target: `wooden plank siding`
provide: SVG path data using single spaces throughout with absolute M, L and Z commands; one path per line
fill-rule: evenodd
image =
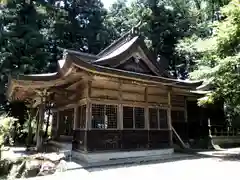
M 139 150 L 150 149 L 169 148 L 170 146 L 170 141 L 169 130 L 111 130 L 107 131 L 103 130 L 92 130 L 87 132 L 87 151 L 91 152 L 92 151 L 97 151 L 118 150 Z
M 139 149 L 154 149 L 158 148 L 171 147 L 172 143 L 172 134 L 171 130 L 172 118 L 172 110 L 180 110 L 186 112 L 185 107 L 186 104 L 185 97 L 181 95 L 173 94 L 171 90 L 163 86 L 156 87 L 138 84 L 129 84 L 122 80 L 114 81 L 104 79 L 98 81 L 94 80 L 84 81 L 80 89 L 76 89 L 77 92 L 81 94 L 72 106 L 67 105 L 56 109 L 56 112 L 60 112 L 60 121 L 62 121 L 62 111 L 66 111 L 70 108 L 75 108 L 75 115 L 79 116 L 78 107 L 85 105 L 86 107 L 86 120 L 85 127 L 83 128 L 78 127 L 79 122 L 74 122 L 75 128 L 73 135 L 73 149 L 84 151 L 124 150 Z M 116 105 L 117 109 L 116 121 L 117 125 L 115 129 L 101 128 L 93 128 L 92 113 L 92 107 L 97 105 Z M 127 107 L 136 107 L 144 109 L 144 128 L 135 128 L 135 122 L 134 119 L 132 128 L 124 129 L 123 120 L 123 107 Z M 159 110 L 165 110 L 167 113 L 167 126 L 159 126 L 156 128 L 151 128 L 149 122 L 150 124 L 149 108 L 156 108 L 158 112 L 158 119 L 159 117 Z M 75 117 L 74 120 L 79 121 L 79 117 Z M 61 124 L 63 122 L 57 122 Z

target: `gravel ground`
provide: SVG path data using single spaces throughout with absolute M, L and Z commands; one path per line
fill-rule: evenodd
M 72 180 L 76 179 L 85 178 L 85 180 L 110 180 L 134 179 L 151 178 L 158 179 L 163 178 L 169 180 L 175 180 L 179 179 L 190 180 L 194 180 L 221 179 L 226 178 L 237 179 L 239 178 L 239 174 L 240 160 L 224 160 L 217 158 L 198 158 L 192 159 L 175 161 L 169 162 L 152 164 L 138 165 L 134 165 L 111 167 L 102 168 L 84 169 L 69 171 L 50 176 L 36 178 L 32 178 L 35 180 L 48 180 L 53 179 L 60 180 L 58 179 Z

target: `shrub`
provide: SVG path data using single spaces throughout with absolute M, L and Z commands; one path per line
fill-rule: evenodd
M 1 146 L 7 142 L 11 145 L 12 145 L 14 141 L 14 137 L 17 133 L 18 127 L 19 129 L 18 119 L 11 117 L 5 114 L 0 116 L 0 146 Z

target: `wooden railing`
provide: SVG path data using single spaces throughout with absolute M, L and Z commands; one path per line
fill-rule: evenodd
M 213 125 L 210 123 L 210 119 L 208 122 L 209 132 L 209 136 L 240 136 L 240 128 L 236 128 L 222 125 Z

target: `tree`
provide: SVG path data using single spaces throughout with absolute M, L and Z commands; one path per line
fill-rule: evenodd
M 222 8 L 221 12 L 225 17 L 225 19 L 221 21 L 216 23 L 216 25 L 213 29 L 214 34 L 210 37 L 206 39 L 198 41 L 195 46 L 200 56 L 199 60 L 196 67 L 196 70 L 191 73 L 191 77 L 194 79 L 202 79 L 206 81 L 214 87 L 214 91 L 208 94 L 204 98 L 200 99 L 200 104 L 211 103 L 215 101 L 220 99 L 224 101 L 227 105 L 232 107 L 236 112 L 239 112 L 240 95 L 240 66 L 239 68 L 240 60 L 240 51 L 239 47 L 240 39 L 240 2 L 234 0 Z
M 169 67 L 163 67 L 165 68 L 169 68 L 169 71 L 176 77 L 181 74 L 180 78 L 186 78 L 182 75 L 186 72 L 185 71 L 178 73 L 177 72 L 176 66 L 184 61 L 184 59 L 180 59 L 178 55 L 175 50 L 175 46 L 179 39 L 192 34 L 195 29 L 197 21 L 198 15 L 192 7 L 194 2 L 192 1 L 188 2 L 183 0 L 173 1 L 165 1 L 153 0 L 149 1 L 145 0 L 138 0 L 133 2 L 130 6 L 126 6 L 126 1 L 120 0 L 113 4 L 110 10 L 108 18 L 115 28 L 115 37 L 118 37 L 129 30 L 134 26 L 140 21 L 143 22 L 141 29 L 142 34 L 146 37 L 146 41 L 148 46 L 153 52 L 156 58 L 164 56 L 168 61 Z
M 4 103 L 6 86 L 8 79 L 8 75 L 15 74 L 24 73 L 24 74 L 45 72 L 49 54 L 46 49 L 47 43 L 41 31 L 43 29 L 44 25 L 42 20 L 43 16 L 41 13 L 41 6 L 37 2 L 30 0 L 31 1 L 17 0 L 9 0 L 1 12 L 2 31 L 0 38 L 0 70 L 1 74 L 0 79 L 0 88 L 2 91 L 0 92 L 1 100 L 1 104 Z
M 96 54 L 107 45 L 109 44 L 109 38 L 106 38 L 106 29 L 104 26 L 104 19 L 106 15 L 107 11 L 103 7 L 102 3 L 98 0 L 86 1 L 80 1 L 73 0 L 69 1 L 55 1 L 51 2 L 48 12 L 51 17 L 49 24 L 48 38 L 52 45 L 53 49 L 57 47 L 65 48 L 69 49 L 78 50 L 84 52 L 92 53 Z M 54 53 L 59 53 L 55 51 Z

